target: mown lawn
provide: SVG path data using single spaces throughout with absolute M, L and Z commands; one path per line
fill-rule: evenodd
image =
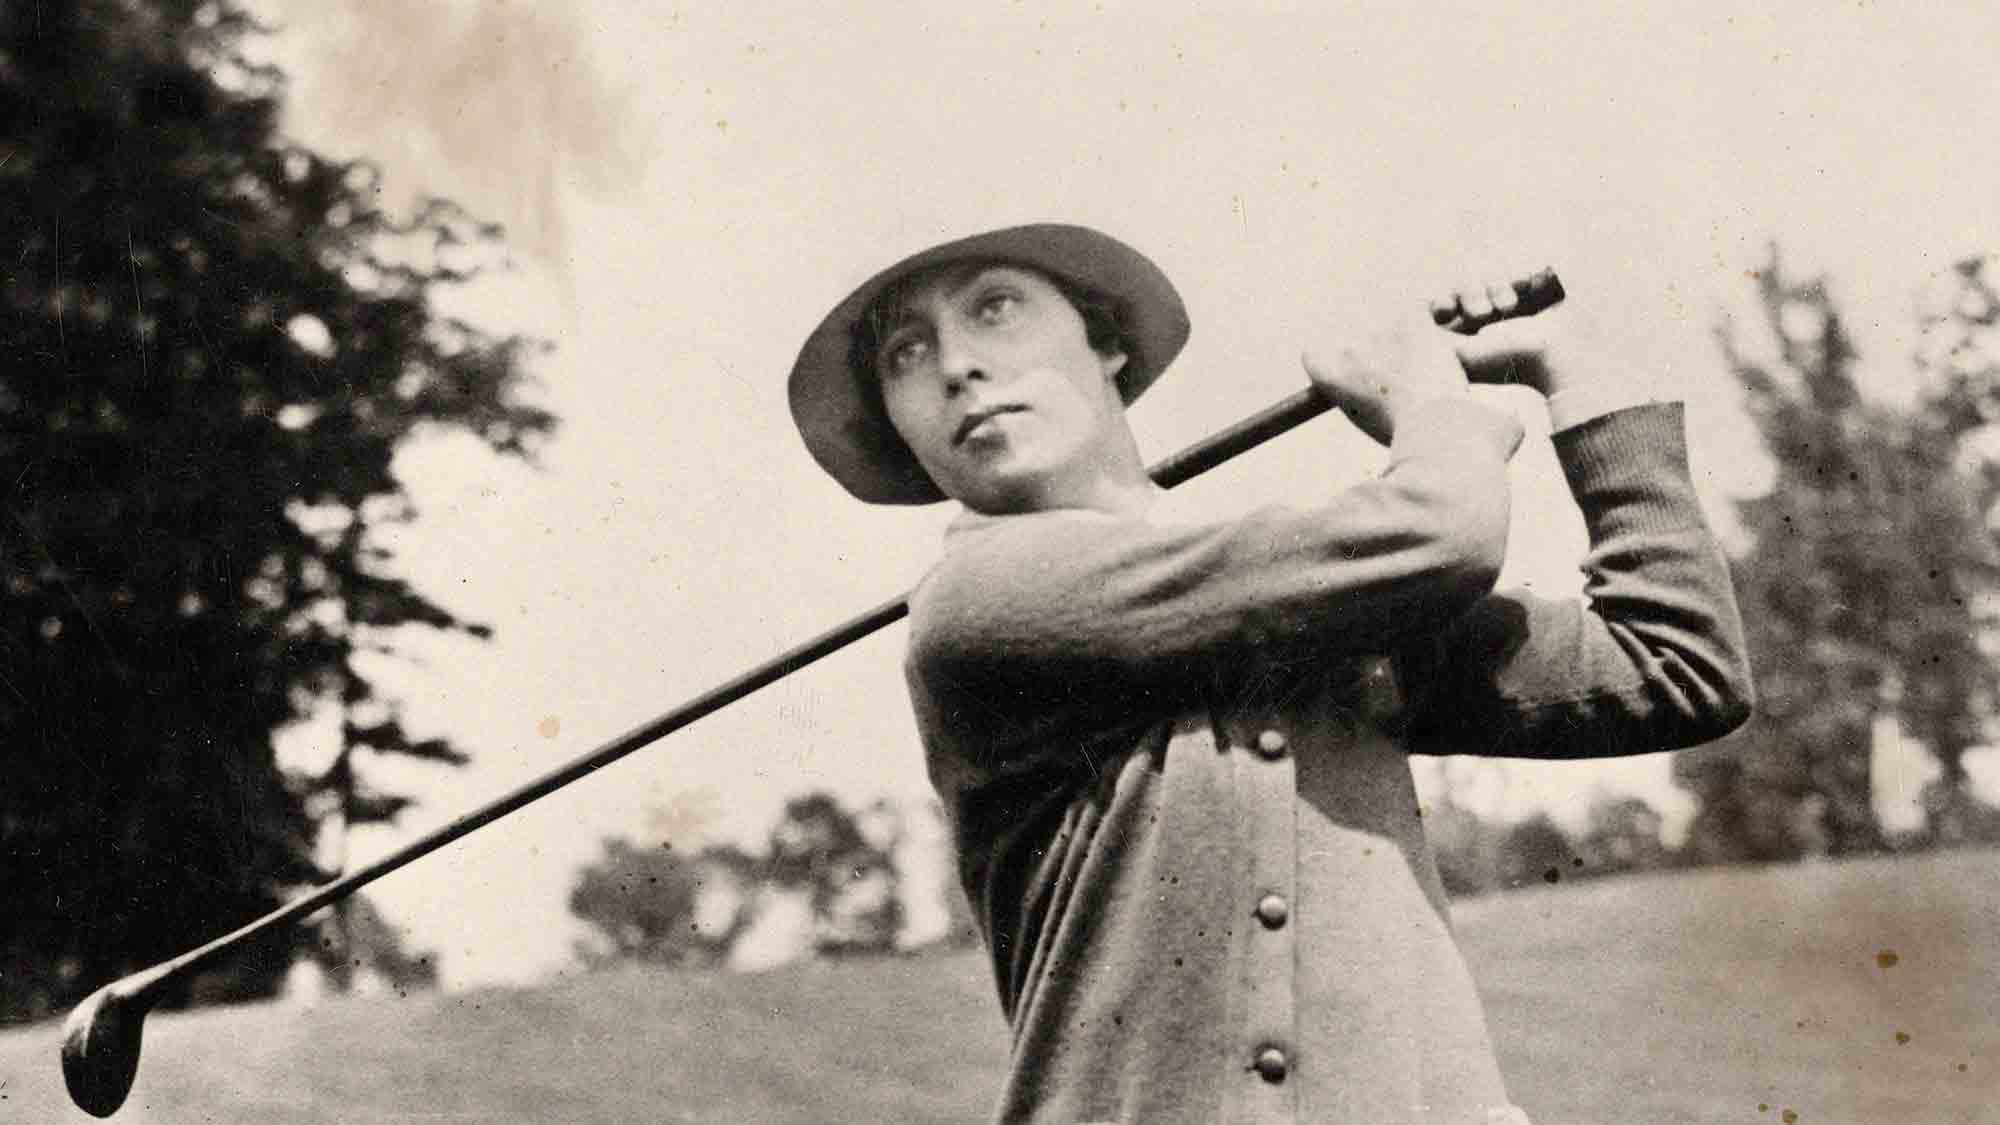
M 1909 860 L 1700 873 L 1538 889 L 1462 904 L 1457 914 L 1516 1096 L 1541 1125 L 1678 1122 L 1926 1123 L 2000 1122 L 2000 855 L 1976 852 Z M 1004 1059 L 1004 1035 L 979 955 L 959 953 L 800 968 L 731 978 L 630 971 L 567 978 L 538 989 L 330 1002 L 309 1010 L 264 1006 L 151 1016 L 138 1085 L 119 1122 L 775 1122 L 963 1122 L 983 1119 Z M 0 1122 L 92 1121 L 67 1105 L 57 1066 L 55 1026 L 0 1033 Z
M 1692 873 L 1525 892 L 1461 905 L 1457 914 L 1516 1099 L 1543 1125 L 1621 1122 L 1781 1122 L 1789 1110 L 1799 1122 L 1867 1125 L 2000 1123 L 2000 853 L 1970 852 L 1916 859 Z

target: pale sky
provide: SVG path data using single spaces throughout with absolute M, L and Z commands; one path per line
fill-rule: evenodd
M 1180 4 L 950 6 L 581 2 L 262 0 L 291 29 L 270 48 L 295 78 L 288 129 L 327 153 L 378 158 L 392 193 L 441 192 L 509 225 L 518 270 L 463 301 L 481 323 L 550 338 L 537 399 L 563 419 L 538 471 L 492 460 L 463 440 L 419 444 L 398 463 L 423 516 L 394 542 L 400 571 L 454 610 L 497 627 L 491 644 L 413 636 L 381 673 L 420 732 L 448 734 L 476 756 L 467 769 L 376 768 L 371 775 L 423 797 L 399 827 L 355 840 L 360 863 L 914 583 L 932 557 L 948 510 L 867 509 L 818 472 L 790 427 L 781 384 L 803 335 L 850 286 L 903 252 L 975 230 L 1046 218 L 1096 225 L 1153 255 L 1182 288 L 1196 327 L 1185 357 L 1133 413 L 1142 444 L 1157 457 L 1300 387 L 1300 347 L 1358 332 L 1461 281 L 1555 264 L 1573 295 L 1628 335 L 1628 359 L 1661 393 L 1689 399 L 1698 475 L 1715 511 L 1764 479 L 1711 336 L 1720 309 L 1748 315 L 1749 280 L 1775 238 L 1795 266 L 1828 270 L 1879 388 L 1903 376 L 1917 294 L 1956 258 L 2000 244 L 2000 161 L 1992 144 L 1991 43 L 2000 42 L 2000 9 L 1974 3 L 1949 13 L 1870 3 L 1580 5 L 1375 3 L 1218 9 Z M 562 962 L 577 931 L 563 904 L 573 872 L 607 834 L 638 833 L 684 846 L 761 834 L 788 793 L 824 786 L 851 800 L 929 798 L 900 676 L 902 632 L 896 628 L 379 883 L 370 893 L 442 959 L 448 984 L 527 979 Z M 1377 464 L 1344 422 L 1329 418 L 1191 486 L 1208 508 L 1321 496 Z M 1491 813 L 1578 813 L 1599 788 L 1642 792 L 1676 818 L 1688 811 L 1655 757 L 1600 765 L 1517 766 L 1466 781 Z M 1573 590 L 1581 532 L 1543 445 L 1518 459 L 1510 580 Z

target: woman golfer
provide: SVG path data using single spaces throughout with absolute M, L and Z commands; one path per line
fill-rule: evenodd
M 1558 312 L 1496 324 L 1464 339 L 1420 321 L 1365 348 L 1305 363 L 1312 384 L 1390 452 L 1384 473 L 1303 509 L 1269 507 L 1227 522 L 1177 521 L 1146 473 L 1123 412 L 1173 361 L 1190 329 L 1178 292 L 1152 262 L 1121 242 L 1080 226 L 1038 225 L 990 232 L 932 248 L 890 266 L 840 302 L 807 340 L 789 380 L 792 414 L 816 460 L 861 500 L 894 504 L 960 501 L 941 559 L 912 596 L 907 674 L 932 780 L 950 816 L 959 871 L 977 915 L 1013 1038 L 998 1118 L 1004 1122 L 1330 1122 L 1370 1125 L 1519 1122 L 1496 1065 L 1479 999 L 1456 945 L 1406 758 L 1413 753 L 1577 758 L 1657 751 L 1715 739 L 1745 720 L 1751 691 L 1728 574 L 1689 485 L 1680 406 L 1637 401 L 1610 365 L 1575 351 Z M 1508 527 L 1507 461 L 1523 436 L 1514 419 L 1473 399 L 1467 382 L 1502 367 L 1547 398 L 1556 452 L 1589 531 L 1586 600 L 1493 591 Z M 1510 307 L 1506 286 L 1459 293 L 1460 312 L 1479 321 Z

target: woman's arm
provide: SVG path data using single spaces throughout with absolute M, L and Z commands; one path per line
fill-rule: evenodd
M 1753 706 L 1752 682 L 1727 563 L 1700 510 L 1688 472 L 1681 407 L 1674 404 L 1633 407 L 1562 429 L 1552 440 L 1589 532 L 1584 599 L 1549 599 L 1510 590 L 1481 599 L 1448 627 L 1399 646 L 1397 663 L 1408 706 L 1407 744 L 1414 753 L 1551 758 L 1588 758 L 1645 753 L 1710 742 L 1742 724 Z
M 1189 678 L 1247 649 L 1308 636 L 1324 651 L 1376 652 L 1417 630 L 1441 627 L 1489 591 L 1503 559 L 1508 520 L 1506 462 L 1520 439 L 1512 417 L 1462 397 L 1428 405 L 1399 422 L 1386 472 L 1309 510 L 1265 509 L 1231 522 L 1189 527 L 1157 526 L 1139 518 L 1066 511 L 986 519 L 954 537 L 942 561 L 913 594 L 909 665 L 914 687 L 1005 712 Z

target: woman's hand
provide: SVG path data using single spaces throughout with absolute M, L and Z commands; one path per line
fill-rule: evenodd
M 1548 398 L 1568 389 L 1617 377 L 1623 365 L 1612 364 L 1587 296 L 1581 301 L 1567 295 L 1562 303 L 1527 316 L 1515 316 L 1520 300 L 1516 283 L 1509 281 L 1467 285 L 1432 306 L 1433 320 L 1448 325 L 1457 338 L 1453 344 L 1470 381 L 1476 384 L 1524 386 Z
M 1397 422 L 1425 403 L 1470 393 L 1466 370 L 1453 348 L 1454 334 L 1436 326 L 1428 317 L 1415 316 L 1357 342 L 1328 349 L 1308 349 L 1301 358 L 1307 375 L 1315 388 L 1367 435 L 1386 446 L 1393 438 Z

